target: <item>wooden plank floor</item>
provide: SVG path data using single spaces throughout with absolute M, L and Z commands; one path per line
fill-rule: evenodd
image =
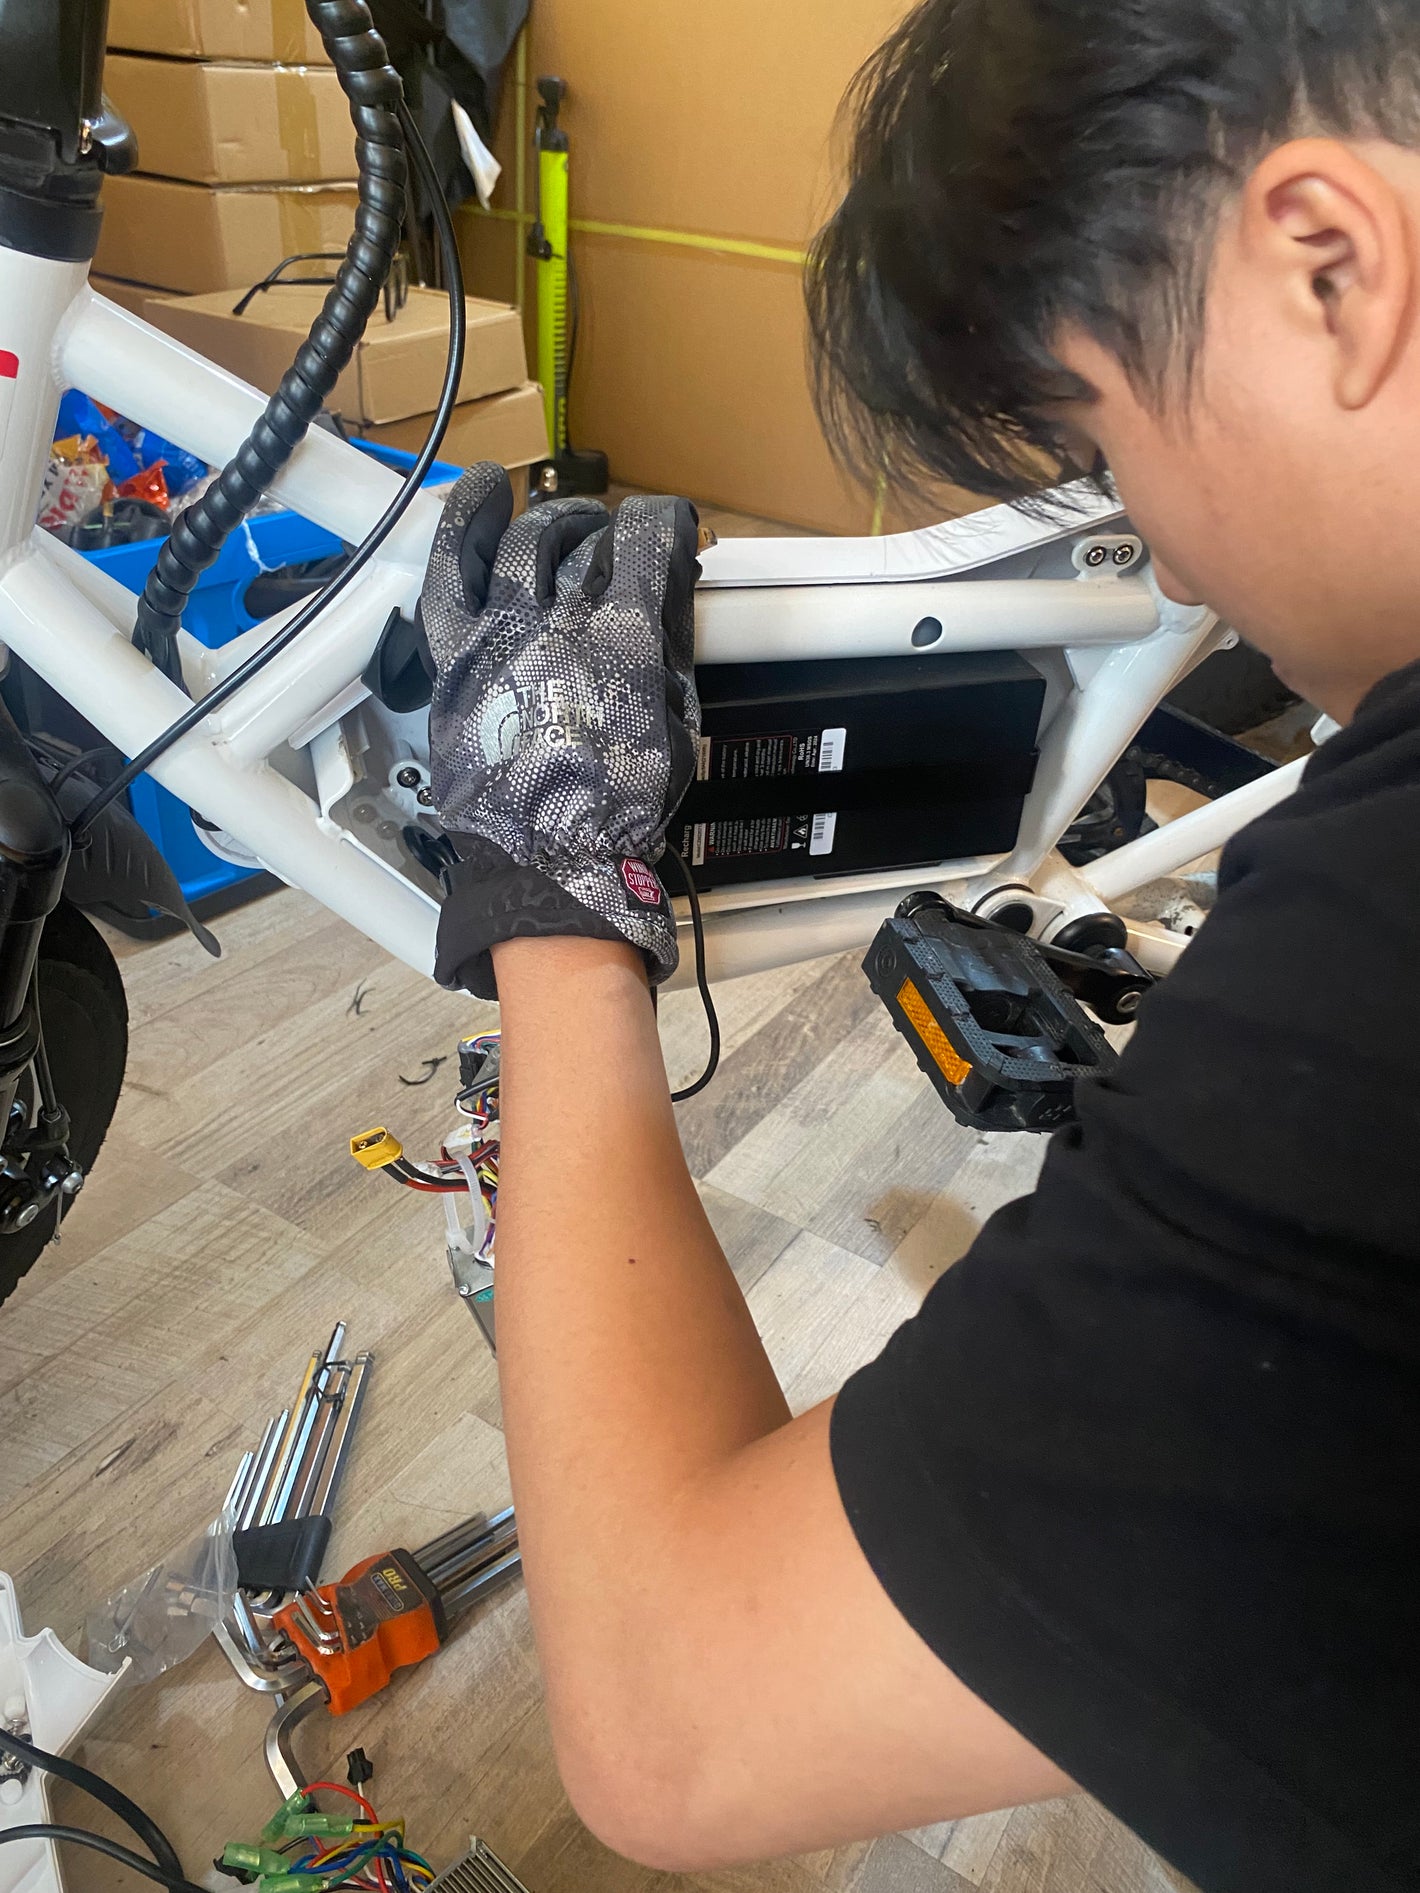
M 422 982 L 298 892 L 280 892 L 220 922 L 226 957 L 215 966 L 186 938 L 123 953 L 134 1028 L 129 1077 L 110 1144 L 63 1234 L 0 1316 L 0 1566 L 14 1574 L 29 1628 L 51 1623 L 73 1643 L 87 1609 L 206 1523 L 261 1421 L 291 1394 L 308 1352 L 340 1317 L 377 1359 L 341 1506 L 330 1569 L 389 1542 L 417 1543 L 508 1496 L 494 1367 L 446 1276 L 437 1206 L 359 1171 L 344 1152 L 351 1132 L 385 1120 L 419 1153 L 450 1123 L 450 1066 L 423 1088 L 403 1084 L 495 1013 Z M 849 958 L 733 983 L 720 990 L 727 1056 L 715 1087 L 681 1111 L 690 1161 L 796 1409 L 821 1400 L 876 1351 L 996 1205 L 1029 1187 L 1041 1150 L 1034 1141 L 973 1139 L 943 1113 Z M 462 1628 L 450 1647 L 344 1724 L 308 1723 L 301 1744 L 309 1765 L 343 1772 L 344 1751 L 361 1743 L 375 1761 L 378 1805 L 407 1819 L 410 1842 L 441 1865 L 481 1833 L 539 1893 L 658 1893 L 657 1879 L 602 1850 L 570 1813 L 553 1769 L 525 1603 L 515 1587 Z M 733 1893 L 1159 1893 L 1181 1884 L 1090 1801 L 1033 1808 L 684 1884 Z M 260 1753 L 267 1703 L 239 1687 L 212 1645 L 165 1681 L 117 1700 L 81 1752 L 158 1816 L 196 1870 L 229 1838 L 253 1836 L 275 1804 Z M 702 1060 L 702 1020 L 693 992 L 667 1001 L 662 1026 L 672 1077 L 690 1077 Z M 138 1884 L 94 1856 L 70 1856 L 66 1874 L 75 1893 Z M 93 1824 L 94 1808 L 64 1790 L 57 1818 Z

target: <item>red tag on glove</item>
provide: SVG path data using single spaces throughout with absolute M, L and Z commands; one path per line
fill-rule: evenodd
M 642 905 L 651 908 L 658 908 L 663 904 L 664 896 L 660 881 L 654 871 L 643 862 L 635 859 L 625 859 L 620 864 L 621 878 L 629 896 Z

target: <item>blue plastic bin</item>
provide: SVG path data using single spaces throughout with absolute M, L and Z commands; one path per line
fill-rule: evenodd
M 338 537 L 290 511 L 258 515 L 232 535 L 215 564 L 202 576 L 183 615 L 184 628 L 210 649 L 226 643 L 256 623 L 243 602 L 250 582 L 264 571 L 324 558 L 340 550 Z M 128 795 L 134 814 L 159 847 L 177 877 L 190 904 L 257 877 L 253 871 L 231 865 L 208 850 L 200 840 L 188 807 L 146 774 L 134 783 Z M 134 593 L 140 594 L 164 541 L 156 540 L 84 554 Z M 355 442 L 358 448 L 396 471 L 405 472 L 414 464 L 414 455 L 373 443 Z M 423 484 L 438 485 L 457 479 L 462 469 L 436 461 Z

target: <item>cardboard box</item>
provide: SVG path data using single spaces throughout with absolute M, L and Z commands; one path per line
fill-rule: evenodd
M 836 468 L 816 422 L 805 367 L 803 293 L 796 273 L 773 265 L 598 237 L 574 238 L 583 308 L 596 314 L 585 322 L 572 382 L 573 440 L 609 452 L 615 479 L 656 492 L 679 493 L 767 518 L 834 532 L 867 533 L 875 502 Z
M 983 502 L 947 491 L 923 504 L 890 490 L 880 511 L 873 489 L 854 486 L 839 473 L 817 426 L 804 369 L 807 336 L 801 270 L 793 259 L 840 196 L 847 127 L 834 128 L 835 112 L 856 68 L 901 17 L 905 0 L 721 0 L 711 7 L 647 7 L 642 0 L 537 0 L 530 14 L 525 91 L 511 73 L 493 149 L 507 169 L 494 200 L 499 209 L 524 208 L 516 203 L 516 130 L 536 113 L 535 74 L 565 71 L 573 81 L 562 120 L 572 142 L 573 246 L 584 318 L 570 396 L 573 440 L 608 452 L 616 479 L 828 533 L 867 534 L 877 522 L 893 530 L 962 512 Z M 537 288 L 519 225 L 467 212 L 462 217 L 468 287 L 477 295 L 515 301 L 520 280 L 533 311 Z M 690 87 L 647 85 L 646 73 L 693 72 Z M 712 247 L 728 237 L 772 252 L 750 257 Z M 587 222 L 623 227 L 619 234 L 585 229 Z
M 235 299 L 230 290 L 177 300 L 151 294 L 142 312 L 150 322 L 268 393 L 273 393 L 307 335 L 327 293 L 324 288 L 279 285 L 253 299 L 241 318 L 232 314 Z M 444 293 L 415 287 L 391 323 L 377 309 L 353 360 L 340 379 L 327 405 L 349 421 L 363 423 L 396 422 L 431 410 L 439 395 L 447 355 L 448 301 Z M 469 299 L 466 303 L 468 339 L 459 399 L 466 403 L 522 386 L 528 376 L 521 315 L 506 305 Z
M 358 200 L 355 185 L 322 185 L 214 188 L 140 175 L 107 178 L 103 194 L 104 219 L 94 263 L 98 272 L 132 281 L 150 281 L 169 291 L 194 293 L 229 287 L 244 288 L 265 277 L 283 258 L 300 252 L 343 251 L 351 235 Z
M 647 5 L 645 0 L 536 0 L 529 16 L 528 74 L 564 73 L 572 83 L 560 121 L 572 144 L 573 217 L 654 228 L 747 238 L 778 246 L 802 246 L 840 193 L 838 165 L 846 138 L 835 134 L 835 116 L 851 77 L 907 11 L 903 0 L 720 0 L 713 5 Z M 516 119 L 511 93 L 499 121 L 498 155 L 512 165 Z M 657 85 L 656 74 L 684 74 L 688 83 Z
M 135 315 L 145 316 L 145 305 L 154 295 L 163 293 L 152 286 L 99 275 L 90 275 L 90 286 L 99 294 Z
M 514 470 L 545 458 L 548 451 L 543 393 L 537 382 L 527 382 L 516 390 L 456 407 L 439 453 L 439 459 L 465 467 L 486 459 Z M 432 414 L 424 414 L 387 424 L 361 428 L 359 437 L 417 453 L 427 437 Z
M 112 48 L 182 57 L 329 64 L 329 56 L 318 33 L 309 20 L 304 0 L 109 0 L 108 43 Z
M 105 63 L 105 93 L 136 134 L 142 171 L 202 183 L 308 182 L 353 179 L 357 174 L 354 130 L 347 101 L 334 69 L 195 62 L 113 52 Z

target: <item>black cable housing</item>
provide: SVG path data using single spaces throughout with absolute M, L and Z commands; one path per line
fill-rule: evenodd
M 66 1825 L 50 1823 L 33 1823 L 0 1830 L 0 1842 L 22 1842 L 36 1840 L 62 1841 L 82 1846 L 109 1857 L 175 1893 L 209 1893 L 206 1889 L 178 1872 L 170 1872 L 103 1835 Z
M 106 1779 L 72 1760 L 51 1753 L 8 1730 L 0 1729 L 0 1751 L 23 1765 L 38 1769 L 85 1791 L 119 1817 L 149 1849 L 158 1868 L 170 1879 L 183 1879 L 181 1862 L 167 1836 L 145 1811 Z
M 683 882 L 690 910 L 695 950 L 695 977 L 707 1023 L 709 1046 L 706 1064 L 699 1079 L 684 1089 L 672 1094 L 672 1104 L 687 1102 L 706 1090 L 718 1072 L 722 1049 L 720 1024 L 709 986 L 703 916 L 700 899 L 689 867 L 680 851 L 667 841 L 665 852 L 677 862 Z
M 403 99 L 402 84 L 363 0 L 306 0 L 307 12 L 321 34 L 349 103 L 357 135 L 359 202 L 352 237 L 320 316 L 249 436 L 207 492 L 179 515 L 150 575 L 137 609 L 134 641 L 173 682 L 183 682 L 175 638 L 185 606 L 200 577 L 216 560 L 229 536 L 251 512 L 294 453 L 335 387 L 375 310 L 401 238 L 407 183 L 407 160 L 398 115 Z

